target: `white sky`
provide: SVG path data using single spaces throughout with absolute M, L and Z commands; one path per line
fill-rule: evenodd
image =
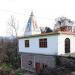
M 44 26 L 48 26 L 52 28 L 52 30 L 54 26 L 54 22 L 55 18 L 63 16 L 67 17 L 73 20 L 74 22 L 75 20 L 75 0 L 0 0 L 0 36 L 4 36 L 7 35 L 8 27 L 8 22 L 10 18 L 11 14 L 12 16 L 13 14 L 16 19 L 16 23 L 17 21 L 19 25 L 19 35 L 22 35 L 24 32 L 25 27 L 30 14 L 33 9 L 34 14 L 36 17 L 38 25 L 44 27 Z

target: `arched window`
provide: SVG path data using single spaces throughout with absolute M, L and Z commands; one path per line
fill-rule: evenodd
M 71 39 L 67 38 L 65 40 L 65 53 L 70 53 L 70 40 Z

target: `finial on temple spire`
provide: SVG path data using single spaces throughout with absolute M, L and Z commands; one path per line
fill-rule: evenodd
M 34 16 L 34 14 L 32 10 L 31 12 L 31 16 Z

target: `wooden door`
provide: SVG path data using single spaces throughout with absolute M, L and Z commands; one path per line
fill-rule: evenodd
M 38 74 L 40 71 L 40 63 L 36 63 L 35 66 L 36 64 L 36 75 L 38 75 Z

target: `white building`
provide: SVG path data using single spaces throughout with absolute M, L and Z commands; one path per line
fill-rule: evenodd
M 41 33 L 40 29 L 37 24 L 35 17 L 32 12 L 31 14 L 28 21 L 27 26 L 25 30 L 25 35 L 23 37 L 19 37 L 19 52 L 21 52 L 21 68 L 29 70 L 32 70 L 32 72 L 35 68 L 39 70 L 39 69 L 42 65 L 46 65 L 52 68 L 55 67 L 55 56 L 57 55 L 61 55 L 73 53 L 75 52 L 75 39 L 74 24 L 71 20 L 71 23 L 70 20 L 65 18 L 65 16 L 62 20 L 64 21 L 58 20 L 55 26 L 57 28 L 54 28 L 53 32 L 47 33 Z

